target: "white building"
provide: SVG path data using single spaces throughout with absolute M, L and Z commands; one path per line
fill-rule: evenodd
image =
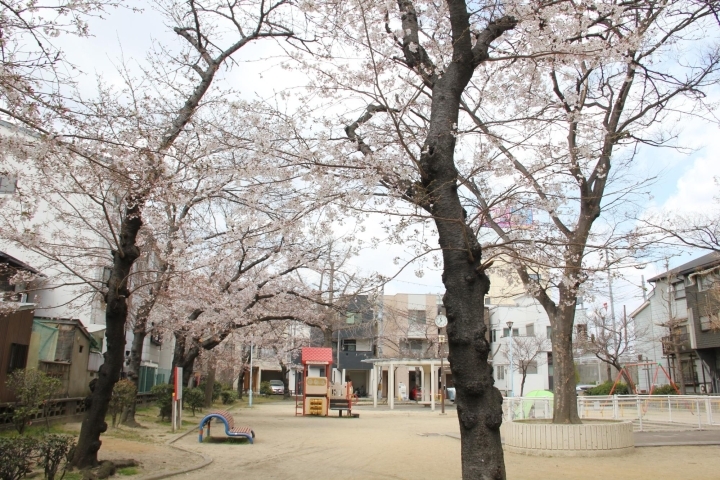
M 517 368 L 520 362 L 528 366 L 523 390 L 523 394 L 535 390 L 552 390 L 552 356 L 550 342 L 551 327 L 547 314 L 535 299 L 527 295 L 521 295 L 514 298 L 512 304 L 506 302 L 500 305 L 489 305 L 490 321 L 491 353 L 495 384 L 504 396 L 519 396 L 521 392 L 522 372 Z M 524 356 L 517 351 L 511 352 L 511 344 L 516 350 L 519 342 L 537 345 L 536 357 L 532 354 Z M 510 353 L 514 354 L 511 367 Z M 514 336 L 517 341 L 511 341 Z
M 0 235 L 0 250 L 40 270 L 44 277 L 33 284 L 27 294 L 27 301 L 35 303 L 35 317 L 77 319 L 94 336 L 104 340 L 105 304 L 102 294 L 92 292 L 85 283 L 67 269 L 31 250 L 21 246 Z M 14 202 L 27 182 L 31 182 L 33 173 L 25 164 L 18 164 L 11 158 L 1 158 L 8 171 L 17 170 L 20 174 L 4 175 L 0 170 L 0 195 L 6 208 L 4 220 L 9 234 L 13 228 L 34 227 L 51 242 L 58 234 L 65 235 L 70 227 L 62 222 L 55 214 L 59 205 L 64 205 L 65 201 L 58 198 L 55 206 L 54 198 L 39 199 L 34 203 L 35 211 L 31 220 L 20 220 L 11 216 L 9 212 L 18 211 L 23 202 Z M 146 391 L 154 384 L 168 381 L 172 358 L 174 338 L 168 338 L 164 346 L 159 338 L 148 335 L 143 350 L 143 371 L 141 375 L 141 391 Z M 110 250 L 104 238 L 92 229 L 69 232 L 84 239 L 95 251 L 79 256 L 78 271 L 89 281 L 99 285 L 109 277 Z M 0 140 L 5 136 L 17 135 L 28 142 L 33 142 L 35 137 L 32 133 L 0 119 Z M 90 355 L 88 369 L 96 372 L 102 362 L 102 355 Z M 129 318 L 126 333 L 126 356 L 128 358 L 132 340 L 131 318 Z M 92 261 L 106 248 L 108 265 L 98 265 Z M 103 351 L 107 348 L 103 340 Z

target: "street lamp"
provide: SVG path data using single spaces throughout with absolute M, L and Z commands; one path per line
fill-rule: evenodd
M 508 328 L 509 348 L 510 380 L 510 396 L 514 398 L 514 385 L 513 370 L 514 372 L 513 365 L 513 353 L 512 334 L 512 330 L 513 322 L 511 321 L 506 322 Z

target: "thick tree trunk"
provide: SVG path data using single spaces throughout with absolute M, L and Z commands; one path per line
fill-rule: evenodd
M 329 327 L 324 330 L 322 330 L 323 336 L 323 347 L 327 348 L 331 348 L 332 347 L 333 337 L 333 330 Z
M 528 373 L 524 372 L 522 374 L 521 382 L 520 397 L 522 397 L 524 393 L 524 386 L 526 379 L 527 374 Z
M 139 391 L 139 373 L 141 365 L 143 345 L 147 334 L 146 329 L 147 321 L 147 317 L 137 317 L 135 323 L 133 340 L 130 352 L 129 364 L 127 370 L 128 379 L 132 381 L 136 388 L 136 396 Z M 132 402 L 129 406 L 125 408 L 122 415 L 121 422 L 125 425 L 132 427 L 140 427 L 135 418 L 136 402 Z
M 436 225 L 443 257 L 443 280 L 446 290 L 443 300 L 447 313 L 448 357 L 456 390 L 456 403 L 460 427 L 462 472 L 464 480 L 505 479 L 504 459 L 499 430 L 502 420 L 502 395 L 493 385 L 492 369 L 488 363 L 490 348 L 484 320 L 484 295 L 488 292 L 490 283 L 481 261 L 481 250 L 473 231 L 466 223 L 466 214 L 458 195 L 458 171 L 454 162 L 454 154 L 461 97 L 477 66 L 487 59 L 490 44 L 506 30 L 514 28 L 516 21 L 508 16 L 491 23 L 472 40 L 468 9 L 465 1 L 447 0 L 452 33 L 453 57 L 442 75 L 436 75 L 436 68 L 423 48 L 419 47 L 420 29 L 418 18 L 411 0 L 397 2 L 402 13 L 403 47 L 406 64 L 418 72 L 426 86 L 432 89 L 432 98 L 429 129 L 423 146 L 419 164 L 420 182 L 404 193 L 418 205 L 431 213 Z M 356 135 L 349 127 L 345 133 Z
M 465 223 L 465 213 L 457 193 L 457 171 L 454 164 L 455 137 L 449 126 L 457 124 L 460 96 L 472 72 L 472 68 L 461 68 L 454 62 L 434 87 L 430 129 L 421 160 L 421 166 L 427 175 L 423 185 L 431 198 L 431 211 L 437 227 L 444 263 L 442 279 L 447 291 L 442 299 L 447 311 L 448 325 L 449 360 L 456 389 L 456 401 L 461 437 L 462 479 L 505 479 L 504 459 L 499 430 L 502 421 L 502 395 L 493 385 L 492 370 L 488 363 L 489 348 L 484 320 L 484 295 L 488 292 L 490 283 L 481 266 L 481 249 L 472 231 Z
M 208 373 L 206 377 L 205 384 L 205 408 L 212 408 L 213 402 L 213 396 L 214 386 L 216 374 L 216 364 L 214 355 L 211 355 L 208 361 Z
M 554 394 L 553 423 L 564 424 L 577 424 L 581 423 L 578 413 L 575 372 L 572 339 L 575 311 L 575 303 L 567 305 L 567 301 L 561 293 L 552 328 L 553 365 L 554 371 Z
M 95 387 L 89 398 L 90 404 L 83 421 L 71 465 L 78 468 L 93 467 L 98 464 L 97 454 L 101 446 L 100 435 L 107 430 L 106 416 L 114 385 L 119 379 L 124 360 L 125 342 L 125 327 L 128 310 L 127 299 L 129 295 L 127 280 L 133 264 L 140 254 L 136 244 L 137 235 L 142 225 L 140 205 L 137 204 L 127 209 L 120 227 L 120 251 L 113 251 L 113 265 L 108 287 L 106 306 L 106 332 L 107 350 L 104 356 L 104 362 L 99 371 Z
M 284 399 L 288 399 L 290 398 L 290 394 L 288 374 L 288 369 L 284 362 L 280 362 L 282 379 L 284 388 L 284 392 L 283 397 Z
M 175 372 L 175 367 L 181 367 L 183 364 L 185 352 L 187 337 L 187 333 L 183 331 L 175 331 L 174 334 L 175 340 L 175 344 L 172 363 L 171 373 L 169 377 L 169 383 L 173 385 Z M 185 386 L 188 385 L 184 383 Z
M 245 365 L 243 364 L 240 371 L 238 379 L 238 388 L 237 386 L 238 399 L 241 400 L 243 399 L 244 387 L 245 369 Z

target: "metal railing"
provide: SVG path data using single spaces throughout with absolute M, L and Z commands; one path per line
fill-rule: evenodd
M 649 424 L 676 424 L 701 429 L 720 425 L 720 396 L 666 395 L 616 395 L 612 396 L 577 396 L 578 412 L 581 419 L 614 420 L 630 420 L 636 423 L 641 431 Z M 542 419 L 552 419 L 553 411 L 553 397 L 532 398 L 528 397 L 503 398 L 503 421 L 533 418 Z

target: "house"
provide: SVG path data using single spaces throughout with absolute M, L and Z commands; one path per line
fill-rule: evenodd
M 73 398 L 86 396 L 90 393 L 89 384 L 97 372 L 89 369 L 90 363 L 90 355 L 92 351 L 99 352 L 100 346 L 93 337 L 78 319 L 64 319 L 35 317 L 33 321 L 32 333 L 28 357 L 28 368 L 35 368 L 61 381 L 61 386 L 60 396 Z
M 74 255 L 70 263 L 72 269 L 20 245 L 12 239 L 12 228 L 8 228 L 9 236 L 0 235 L 0 249 L 31 263 L 47 273 L 47 277 L 33 286 L 29 294 L 36 308 L 36 316 L 43 318 L 77 319 L 96 338 L 104 338 L 105 304 L 101 293 L 88 288 L 84 281 L 79 281 L 74 272 L 80 272 L 83 279 L 93 283 L 96 288 L 106 284 L 110 274 L 111 243 L 94 227 L 72 231 L 95 249 L 90 255 Z M 153 385 L 168 381 L 171 367 L 174 338 L 171 334 L 165 339 L 155 333 L 149 333 L 143 348 L 139 387 L 141 392 L 148 391 Z M 64 232 L 68 225 L 58 217 L 58 212 L 66 208 L 74 212 L 75 205 L 69 206 L 70 196 L 37 199 L 33 219 L 34 223 L 43 226 L 42 234 L 52 239 L 56 232 Z M 9 205 L 15 203 L 19 192 L 33 181 L 34 172 L 16 158 L 4 158 L 8 165 L 17 167 L 22 174 L 12 177 L 0 177 L 0 194 L 5 194 Z M 0 139 L 7 136 L 19 138 L 29 142 L 35 142 L 37 137 L 34 133 L 0 119 Z M 105 346 L 101 341 L 101 352 L 90 352 L 90 370 L 97 372 L 103 360 L 101 353 Z M 132 343 L 132 324 L 134 320 L 129 314 L 126 333 L 126 357 L 129 357 L 129 348 Z M 156 258 L 149 258 L 149 270 L 153 272 L 157 262 Z M 106 265 L 99 259 L 104 253 Z M 138 260 L 139 266 L 145 258 Z M 71 265 L 76 259 L 79 264 Z M 88 220 L 88 226 L 95 223 Z
M 340 371 L 342 380 L 349 378 L 352 382 L 354 389 L 362 394 L 367 394 L 370 390 L 370 373 L 372 369 L 372 364 L 362 361 L 372 358 L 377 353 L 376 330 L 375 320 L 377 308 L 371 301 L 368 295 L 357 295 L 348 302 L 342 327 L 333 332 L 334 340 L 332 345 L 336 371 Z
M 715 319 L 720 311 L 720 297 L 717 293 L 720 288 L 720 254 L 710 253 L 662 273 L 648 280 L 654 287 L 646 301 L 630 315 L 638 327 L 649 332 L 643 340 L 639 341 L 636 349 L 641 359 L 650 363 L 663 365 L 676 384 L 683 380 L 686 393 L 717 392 L 720 387 L 718 382 L 720 354 L 720 329 Z M 646 389 L 652 384 L 661 385 L 669 382 L 662 373 L 655 378 L 654 373 L 640 374 L 640 389 Z
M 552 329 L 547 314 L 540 304 L 530 295 L 522 294 L 515 297 L 512 305 L 505 301 L 501 304 L 489 306 L 491 350 L 490 362 L 493 366 L 495 385 L 505 396 L 520 395 L 523 368 L 526 376 L 522 394 L 535 390 L 554 390 L 552 347 L 551 343 Z M 604 366 L 596 357 L 576 353 L 575 362 L 579 377 L 579 384 L 596 384 L 604 381 L 602 373 Z M 587 336 L 587 318 L 584 305 L 578 304 L 575 315 L 575 336 Z M 512 371 L 510 359 L 511 343 L 513 352 Z
M 14 401 L 14 395 L 7 387 L 8 374 L 17 369 L 26 368 L 32 330 L 35 305 L 27 302 L 27 296 L 21 291 L 23 286 L 11 284 L 10 280 L 19 270 L 38 275 L 38 271 L 21 261 L 3 252 L 0 252 L 0 403 L 4 403 Z
M 491 347 L 491 360 L 496 386 L 504 396 L 519 396 L 521 392 L 522 373 L 518 367 L 522 365 L 526 367 L 526 375 L 523 393 L 535 390 L 552 390 L 553 385 L 552 370 L 552 356 L 550 342 L 551 329 L 549 319 L 544 310 L 536 300 L 528 295 L 518 295 L 512 304 L 505 303 L 489 306 Z M 512 353 L 514 356 L 511 364 L 510 357 Z

